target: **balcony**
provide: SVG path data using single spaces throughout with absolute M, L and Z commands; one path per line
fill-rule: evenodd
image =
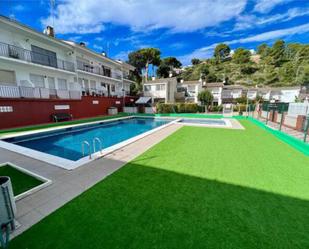
M 121 79 L 121 75 L 117 74 L 111 72 L 111 70 L 106 68 L 92 65 L 88 63 L 87 63 L 77 60 L 77 69 L 82 71 L 91 73 L 107 77 L 120 80 Z
M 81 99 L 81 92 L 79 91 L 67 90 L 60 90 L 34 87 L 16 86 L 0 85 L 0 98 L 25 98 L 46 99 L 51 99 L 49 98 L 58 99 Z
M 50 56 L 43 54 L 24 49 L 16 46 L 0 42 L 0 56 L 2 56 L 15 59 L 29 62 L 37 64 L 55 68 L 73 72 L 75 71 L 75 68 L 74 63 L 58 59 L 56 57 Z

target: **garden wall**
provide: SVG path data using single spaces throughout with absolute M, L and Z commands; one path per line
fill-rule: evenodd
M 58 100 L 46 99 L 0 99 L 0 129 L 39 124 L 52 122 L 51 115 L 55 113 L 68 113 L 73 115 L 73 119 L 78 119 L 103 115 L 107 115 L 107 109 L 112 106 L 117 107 L 118 111 L 122 111 L 123 99 L 114 97 L 99 97 L 85 96 L 80 100 L 64 100 L 56 99 Z M 136 99 L 127 96 L 124 102 L 130 103 Z

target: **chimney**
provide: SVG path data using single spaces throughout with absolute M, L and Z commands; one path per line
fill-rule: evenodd
M 80 42 L 79 45 L 83 47 L 87 47 L 86 46 L 84 42 Z
M 48 36 L 55 37 L 54 30 L 54 28 L 50 26 L 47 26 L 46 29 L 46 33 Z

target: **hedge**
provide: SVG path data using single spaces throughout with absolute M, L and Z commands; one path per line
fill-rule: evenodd
M 180 103 L 172 104 L 158 103 L 156 107 L 157 109 L 157 113 L 194 113 L 198 112 L 199 109 L 197 104 L 195 103 Z

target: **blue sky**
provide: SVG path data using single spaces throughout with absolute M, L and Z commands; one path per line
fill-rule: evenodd
M 87 46 L 99 52 L 107 51 L 110 58 L 126 60 L 128 52 L 145 47 L 155 47 L 160 49 L 163 57 L 168 56 L 177 56 L 185 65 L 190 64 L 191 58 L 207 58 L 213 55 L 213 49 L 217 43 L 226 42 L 234 49 L 238 47 L 244 47 L 250 49 L 255 49 L 257 45 L 263 42 L 270 44 L 277 39 L 283 39 L 287 42 L 309 43 L 309 0 L 300 0 L 296 1 L 288 0 L 206 0 L 78 0 L 55 0 L 54 21 L 51 17 L 50 0 L 0 0 L 0 14 L 8 16 L 28 25 L 37 30 L 42 31 L 47 24 L 54 25 L 57 38 L 86 42 Z

